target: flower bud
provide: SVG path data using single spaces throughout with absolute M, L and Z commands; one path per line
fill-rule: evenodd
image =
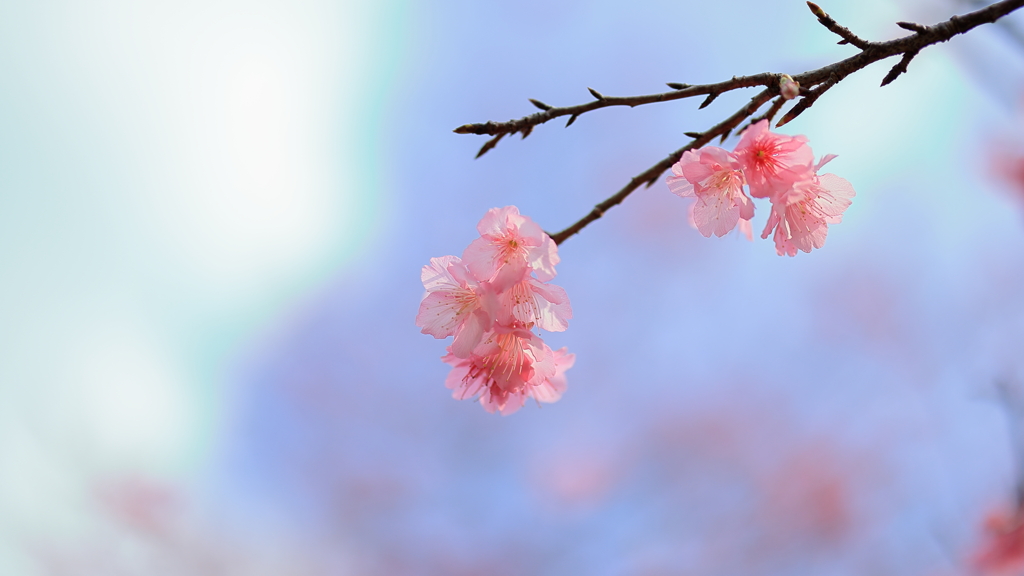
M 779 81 L 781 94 L 786 100 L 790 100 L 798 96 L 800 91 L 800 84 L 787 74 L 782 74 Z

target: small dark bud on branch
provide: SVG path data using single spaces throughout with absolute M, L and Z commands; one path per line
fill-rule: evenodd
M 479 158 L 487 152 L 495 147 L 500 140 L 504 137 L 504 134 L 501 134 L 489 140 L 483 145 L 475 157 L 475 158 Z
M 528 100 L 536 107 L 540 109 L 545 111 L 549 110 L 553 107 L 538 100 L 532 98 Z
M 918 51 L 916 50 L 912 50 L 905 53 L 901 59 L 888 73 L 883 80 L 880 86 L 886 86 L 892 82 L 901 74 L 907 71 L 908 63 L 917 55 Z
M 453 131 L 454 133 L 459 134 L 467 134 L 472 132 L 472 125 L 467 124 L 456 128 Z
M 927 32 L 927 27 L 916 23 L 910 22 L 901 21 L 896 23 L 898 27 L 919 33 L 923 33 Z
M 694 139 L 700 138 L 702 135 L 702 133 L 696 132 L 685 132 L 684 135 Z
M 521 135 L 522 133 L 521 139 L 525 139 L 528 135 L 529 136 L 533 129 L 533 125 L 528 126 L 522 130 Z
M 780 128 L 794 119 L 813 104 L 815 98 L 809 98 L 805 97 L 798 102 L 795 106 L 786 113 L 780 121 L 776 124 L 776 128 Z
M 665 84 L 667 85 L 667 86 L 675 90 L 681 90 L 689 87 L 690 85 L 689 84 L 681 83 L 670 82 Z
M 709 105 L 718 97 L 719 93 L 710 93 L 707 97 L 702 103 L 699 107 L 699 109 L 703 109 Z
M 603 100 L 604 96 L 594 89 L 588 87 L 588 91 L 598 100 Z
M 565 126 L 565 127 L 569 127 L 572 123 L 573 124 L 577 117 L 575 114 L 570 117 Z
M 820 19 L 827 18 L 827 14 L 816 4 L 807 0 L 807 4 L 809 8 L 816 17 Z

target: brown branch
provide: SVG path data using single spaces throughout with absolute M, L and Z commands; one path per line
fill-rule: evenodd
M 1003 0 L 980 10 L 959 16 L 933 26 L 918 26 L 918 32 L 902 38 L 884 42 L 848 41 L 862 50 L 859 54 L 832 64 L 791 77 L 802 86 L 812 87 L 826 80 L 834 74 L 841 80 L 847 76 L 877 61 L 943 42 L 982 24 L 993 22 L 1024 5 L 1024 0 Z M 777 89 L 781 74 L 767 73 L 736 77 L 722 82 L 701 85 L 669 84 L 674 89 L 670 92 L 645 95 L 617 97 L 605 96 L 583 104 L 564 107 L 550 107 L 534 114 L 504 122 L 470 123 L 454 129 L 454 133 L 487 135 L 512 134 L 563 116 L 578 116 L 596 109 L 614 106 L 636 106 L 700 96 L 717 96 L 733 90 L 760 86 Z M 827 22 L 835 22 L 826 14 Z M 531 98 L 535 106 L 539 103 Z
M 862 50 L 866 50 L 871 43 L 860 38 L 847 28 L 838 24 L 833 18 L 826 13 L 815 3 L 807 1 L 808 6 L 821 24 L 829 30 L 842 38 L 839 44 L 850 44 Z
M 742 127 L 737 130 L 737 133 L 741 133 L 754 124 L 762 120 L 767 120 L 771 122 L 787 101 L 786 99 L 779 95 L 765 113 L 752 118 Z
M 638 187 L 659 177 L 687 150 L 698 148 L 721 136 L 726 135 L 778 93 L 782 74 L 766 72 L 711 84 L 693 85 L 670 83 L 671 92 L 627 97 L 608 97 L 590 89 L 595 100 L 575 106 L 553 107 L 531 100 L 539 108 L 548 107 L 537 113 L 505 122 L 491 122 L 462 125 L 453 131 L 462 134 L 486 134 L 492 136 L 480 151 L 478 157 L 495 146 L 502 136 L 522 132 L 525 136 L 536 126 L 561 116 L 571 116 L 565 126 L 571 125 L 580 115 L 590 111 L 611 106 L 635 106 L 703 95 L 707 97 L 701 107 L 708 105 L 720 94 L 738 89 L 761 86 L 766 88 L 729 118 L 707 131 L 686 133 L 694 140 L 634 178 L 614 195 L 596 206 L 589 214 L 566 229 L 550 236 L 559 244 L 602 216 L 606 210 L 620 203 Z M 983 24 L 991 23 L 1024 6 L 1024 0 L 1001 0 L 979 10 L 930 26 L 901 22 L 900 26 L 915 32 L 899 39 L 881 42 L 864 41 L 837 23 L 814 3 L 808 2 L 809 7 L 821 23 L 848 43 L 860 49 L 859 53 L 843 60 L 792 77 L 801 87 L 801 98 L 778 124 L 785 124 L 807 109 L 826 91 L 848 76 L 875 62 L 897 55 L 904 56 L 885 78 L 883 85 L 890 82 L 906 70 L 907 64 L 924 47 L 943 42 Z M 773 117 L 785 102 L 776 102 L 765 115 Z
M 782 126 L 793 120 L 807 109 L 813 105 L 815 101 L 829 89 L 839 82 L 839 78 L 834 75 L 813 89 L 808 91 L 801 99 L 776 125 L 777 128 Z
M 727 119 L 705 132 L 688 144 L 670 154 L 664 159 L 630 180 L 630 182 L 615 194 L 597 205 L 584 217 L 561 232 L 549 234 L 556 244 L 560 244 L 577 233 L 592 222 L 602 217 L 607 210 L 619 204 L 634 191 L 644 184 L 655 181 L 678 160 L 688 150 L 700 148 L 718 136 L 729 132 L 771 99 L 773 95 L 768 89 L 755 96 L 743 107 Z
M 900 74 L 905 73 L 910 62 L 919 52 L 916 50 L 912 50 L 905 53 L 901 59 L 890 71 L 884 78 L 880 86 L 886 86 L 897 78 Z
M 501 134 L 512 134 L 520 131 L 529 126 L 536 126 L 562 116 L 578 116 L 590 111 L 611 106 L 627 106 L 632 107 L 659 102 L 663 102 L 704 95 L 711 96 L 738 89 L 750 87 L 778 85 L 780 74 L 764 73 L 758 75 L 734 77 L 727 81 L 711 84 L 689 86 L 669 92 L 639 96 L 621 97 L 602 96 L 584 104 L 565 107 L 553 107 L 531 115 L 505 122 L 490 122 L 463 125 L 453 130 L 457 134 L 484 134 L 494 136 Z M 530 100 L 536 106 L 536 101 Z

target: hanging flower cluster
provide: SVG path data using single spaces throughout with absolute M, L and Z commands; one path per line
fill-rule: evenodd
M 563 348 L 553 352 L 533 330 L 564 331 L 573 314 L 564 289 L 548 283 L 556 275 L 554 266 L 559 262 L 556 244 L 539 226 L 512 206 L 490 209 L 477 226 L 480 236 L 467 247 L 461 258 L 454 256 L 435 257 L 422 270 L 421 278 L 426 290 L 415 321 L 421 332 L 440 339 L 455 336 L 442 360 L 453 367 L 445 383 L 457 400 L 478 396 L 480 403 L 489 412 L 500 411 L 504 416 L 515 412 L 531 397 L 540 402 L 556 402 L 566 388 L 565 371 L 572 366 L 575 357 Z
M 856 192 L 848 181 L 831 173 L 819 174 L 820 169 L 836 155 L 826 155 L 815 165 L 813 153 L 804 136 L 787 136 L 769 132 L 768 120 L 761 120 L 745 130 L 733 152 L 713 146 L 687 151 L 672 168 L 673 175 L 666 180 L 670 190 L 679 196 L 697 198 L 692 210 L 693 223 L 705 237 L 722 236 L 736 228 L 751 238 L 750 221 L 754 214 L 753 202 L 742 189 L 747 185 L 751 197 L 770 199 L 772 209 L 761 238 L 767 238 L 773 231 L 777 254 L 795 256 L 798 250 L 809 252 L 824 245 L 828 224 L 838 224 Z

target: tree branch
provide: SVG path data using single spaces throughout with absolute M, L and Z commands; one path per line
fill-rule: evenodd
M 755 96 L 743 107 L 728 118 L 704 133 L 688 144 L 677 150 L 658 163 L 631 179 L 629 183 L 612 196 L 597 205 L 584 217 L 561 232 L 549 234 L 556 244 L 560 244 L 592 222 L 600 218 L 610 208 L 621 203 L 629 195 L 643 184 L 654 182 L 680 158 L 686 151 L 704 146 L 716 137 L 728 133 L 772 98 L 773 94 L 768 89 Z
M 692 86 L 664 93 L 636 96 L 619 97 L 603 96 L 585 104 L 565 107 L 550 107 L 537 113 L 525 117 L 504 122 L 490 122 L 464 125 L 454 129 L 454 133 L 463 134 L 500 135 L 513 134 L 563 116 L 577 117 L 589 111 L 612 106 L 626 106 L 633 107 L 646 104 L 669 101 L 696 96 L 709 95 L 717 95 L 740 88 L 777 85 L 781 74 L 766 73 L 749 76 L 734 77 L 727 81 L 711 84 Z M 529 99 L 537 107 L 538 101 Z
M 840 36 L 842 39 L 838 44 L 850 44 L 862 50 L 866 50 L 871 43 L 860 38 L 854 34 L 847 28 L 840 25 L 816 4 L 807 0 L 807 5 L 818 19 L 820 23 L 830 31 Z
M 723 93 L 744 88 L 761 86 L 766 88 L 730 117 L 703 133 L 686 133 L 697 138 L 635 177 L 615 194 L 599 204 L 587 215 L 563 231 L 551 235 L 558 245 L 604 214 L 606 210 L 620 203 L 642 184 L 652 183 L 677 161 L 685 151 L 701 147 L 720 135 L 724 139 L 737 126 L 753 115 L 767 102 L 779 94 L 782 74 L 766 72 L 759 74 L 735 77 L 722 82 L 700 85 L 668 84 L 674 91 L 647 95 L 618 97 L 606 96 L 588 87 L 594 101 L 567 107 L 553 107 L 535 100 L 530 100 L 541 112 L 505 122 L 487 122 L 460 126 L 453 131 L 460 134 L 479 134 L 492 136 L 481 149 L 477 157 L 492 149 L 504 135 L 519 133 L 527 136 L 534 127 L 559 117 L 570 116 L 567 127 L 584 113 L 611 106 L 636 106 L 706 95 L 702 108 Z M 855 46 L 861 51 L 848 58 L 792 77 L 801 87 L 801 97 L 777 125 L 783 125 L 807 109 L 826 91 L 848 76 L 875 62 L 898 55 L 904 56 L 883 80 L 884 86 L 906 70 L 911 59 L 924 47 L 943 42 L 983 24 L 992 23 L 1009 13 L 1024 6 L 1024 0 L 1002 0 L 979 10 L 930 26 L 904 22 L 897 23 L 901 27 L 915 32 L 907 36 L 884 42 L 871 42 L 861 39 L 839 24 L 814 3 L 808 2 L 810 10 L 826 28 L 843 38 L 841 42 Z M 772 119 L 785 103 L 780 97 L 763 117 Z

